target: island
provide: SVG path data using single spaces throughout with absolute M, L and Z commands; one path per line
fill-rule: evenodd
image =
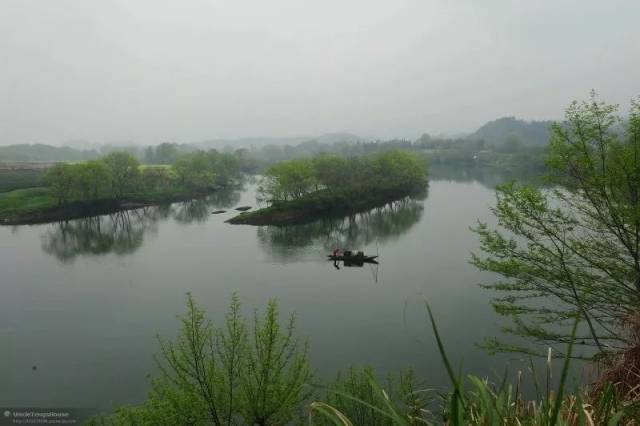
M 262 225 L 284 225 L 306 223 L 321 217 L 332 216 L 343 216 L 368 210 L 408 196 L 424 193 L 427 187 L 426 160 L 417 154 L 400 150 L 392 150 L 360 157 L 345 158 L 333 155 L 322 155 L 309 159 L 300 159 L 281 162 L 269 168 L 260 182 L 258 190 L 260 201 L 268 206 L 251 212 L 244 212 L 226 221 L 231 224 Z

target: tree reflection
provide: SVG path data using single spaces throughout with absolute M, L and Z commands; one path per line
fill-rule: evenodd
M 422 216 L 424 207 L 420 200 L 408 197 L 365 212 L 342 218 L 324 218 L 308 224 L 285 226 L 271 226 L 259 227 L 257 231 L 258 239 L 263 248 L 269 252 L 272 256 L 280 260 L 292 260 L 300 256 L 300 247 L 314 247 L 326 254 L 335 247 L 346 248 L 362 248 L 375 242 L 384 243 L 399 237 L 406 232 L 418 222 Z
M 172 219 L 181 224 L 190 224 L 196 222 L 204 222 L 209 218 L 211 209 L 218 208 L 227 208 L 236 204 L 240 199 L 240 193 L 237 187 L 226 191 L 220 191 L 214 195 L 205 198 L 164 205 L 144 207 L 137 209 L 120 211 L 115 213 L 65 221 L 50 224 L 42 236 L 42 250 L 63 262 L 70 262 L 79 256 L 98 256 L 110 253 L 118 255 L 127 255 L 133 253 L 142 246 L 145 234 L 157 232 L 158 222 Z
M 145 215 L 144 209 L 117 212 L 112 214 L 60 222 L 52 226 L 42 237 L 42 247 L 45 252 L 53 255 L 63 262 L 69 262 L 81 255 L 103 255 L 109 253 L 114 253 L 118 255 L 124 255 L 132 253 L 142 245 L 144 233 L 155 227 L 156 222 Z

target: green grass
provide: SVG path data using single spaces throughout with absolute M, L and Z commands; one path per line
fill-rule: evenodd
M 0 193 L 0 218 L 2 218 L 36 212 L 55 207 L 57 204 L 57 200 L 51 194 L 49 189 L 45 187 L 34 187 L 36 188 L 19 189 L 8 192 Z

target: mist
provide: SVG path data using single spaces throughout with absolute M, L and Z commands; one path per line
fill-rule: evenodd
M 449 134 L 472 131 L 488 120 L 511 115 L 533 120 L 560 118 L 570 100 L 585 98 L 593 88 L 608 102 L 625 104 L 640 93 L 638 85 L 640 30 L 637 24 L 640 4 L 626 1 L 451 2 L 441 1 L 272 1 L 268 2 L 174 1 L 4 0 L 0 5 L 0 144 L 38 143 L 61 144 L 78 138 L 97 143 L 124 141 L 143 145 L 166 141 L 187 142 L 216 138 L 259 137 L 287 137 L 347 131 L 366 138 L 415 138 L 424 132 Z

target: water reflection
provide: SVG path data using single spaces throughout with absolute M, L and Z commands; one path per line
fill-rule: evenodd
M 317 252 L 328 253 L 335 247 L 357 249 L 375 243 L 383 243 L 397 238 L 411 229 L 421 219 L 424 209 L 423 202 L 415 198 L 406 198 L 366 212 L 342 218 L 325 218 L 305 225 L 277 226 L 269 226 L 259 227 L 257 231 L 258 240 L 261 246 L 277 261 L 288 261 L 300 259 L 301 253 L 309 253 L 298 249 L 305 247 L 317 247 Z
M 145 234 L 153 234 L 157 232 L 159 222 L 172 219 L 181 224 L 188 224 L 207 221 L 213 208 L 228 208 L 237 204 L 240 199 L 240 189 L 221 191 L 205 198 L 164 205 L 146 207 L 132 210 L 126 210 L 110 214 L 58 222 L 49 225 L 41 237 L 43 251 L 54 256 L 62 262 L 71 262 L 79 256 L 98 256 L 112 253 L 118 255 L 127 255 L 133 253 L 142 246 Z
M 144 233 L 151 230 L 155 231 L 157 220 L 146 214 L 146 208 L 137 210 L 123 211 L 112 214 L 60 222 L 54 225 L 45 232 L 42 237 L 42 249 L 47 253 L 53 255 L 61 261 L 68 262 L 81 255 L 103 255 L 109 253 L 114 253 L 118 255 L 126 255 L 134 252 L 142 245 Z
M 476 181 L 489 188 L 493 189 L 502 184 L 514 180 L 524 183 L 539 185 L 541 183 L 540 178 L 540 172 L 529 170 L 507 170 L 489 167 L 478 166 L 474 167 L 460 167 L 448 165 L 439 165 L 435 164 L 429 167 L 429 178 L 432 180 L 444 180 L 458 182 L 465 182 Z

